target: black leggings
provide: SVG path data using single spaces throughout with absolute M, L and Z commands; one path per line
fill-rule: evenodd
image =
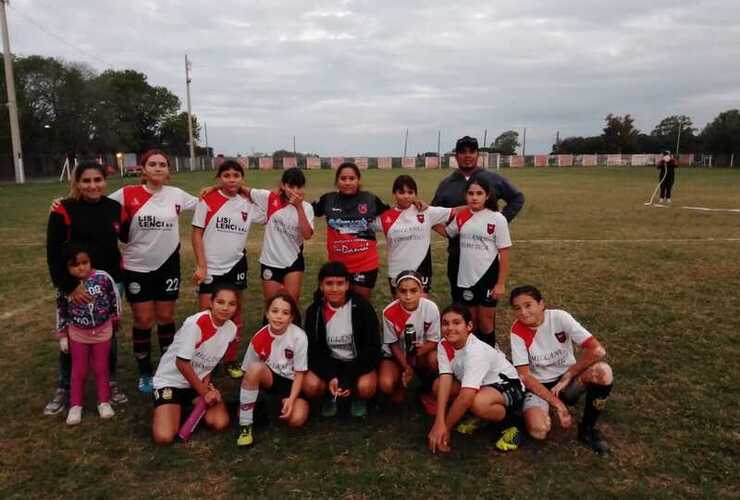
M 660 184 L 660 199 L 671 199 L 671 193 L 674 182 L 674 178 L 672 175 L 668 175 Z

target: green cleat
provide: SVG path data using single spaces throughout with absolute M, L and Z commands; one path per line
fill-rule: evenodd
M 511 451 L 516 450 L 521 442 L 521 434 L 516 426 L 513 426 L 506 429 L 502 432 L 501 437 L 497 440 L 496 444 L 496 448 L 502 451 Z
M 244 375 L 244 372 L 241 367 L 237 362 L 226 364 L 225 368 L 226 372 L 230 378 L 235 379 L 242 379 Z
M 353 417 L 357 417 L 359 418 L 367 416 L 367 403 L 365 400 L 353 399 L 351 402 L 350 412 Z
M 237 439 L 237 447 L 244 447 L 251 446 L 254 441 L 252 431 L 252 425 L 247 425 L 245 426 L 241 426 L 239 435 Z
M 481 426 L 481 420 L 473 416 L 469 416 L 462 421 L 457 425 L 456 430 L 458 433 L 468 435 L 472 434 L 478 430 Z
M 337 404 L 336 400 L 337 399 L 330 395 L 322 402 L 321 413 L 322 417 L 335 417 L 337 414 Z

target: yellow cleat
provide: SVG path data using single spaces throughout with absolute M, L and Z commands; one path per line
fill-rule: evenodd
M 244 447 L 251 446 L 254 441 L 252 433 L 252 425 L 248 425 L 246 426 L 242 426 L 237 440 L 237 447 Z
M 496 444 L 496 448 L 502 451 L 512 451 L 518 449 L 518 446 L 521 442 L 521 435 L 517 427 L 513 426 L 508 428 L 503 431 L 501 437 L 497 440 Z
M 476 417 L 472 416 L 469 416 L 459 423 L 456 428 L 456 431 L 461 434 L 469 435 L 475 432 L 481 427 L 482 421 Z
M 227 375 L 233 379 L 240 379 L 244 377 L 244 372 L 238 363 L 230 363 L 225 367 L 226 369 Z

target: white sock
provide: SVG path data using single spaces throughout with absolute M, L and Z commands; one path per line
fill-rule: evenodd
M 239 422 L 240 426 L 245 426 L 253 424 L 253 411 L 258 397 L 259 391 L 258 389 L 249 389 L 241 388 L 240 393 L 240 401 Z

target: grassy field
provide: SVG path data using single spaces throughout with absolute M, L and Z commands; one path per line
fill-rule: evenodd
M 54 319 L 53 297 L 45 262 L 44 239 L 49 200 L 66 192 L 59 183 L 0 187 L 0 257 L 5 275 L 0 282 L 0 345 L 2 401 L 0 414 L 0 498 L 121 497 L 132 498 L 179 497 L 394 498 L 501 497 L 531 498 L 600 497 L 740 497 L 740 426 L 740 214 L 683 210 L 682 205 L 740 209 L 740 170 L 679 170 L 672 209 L 643 207 L 655 183 L 655 169 L 591 169 L 502 170 L 525 194 L 528 202 L 513 225 L 512 273 L 507 288 L 526 283 L 541 287 L 549 304 L 567 309 L 604 342 L 617 380 L 601 425 L 615 452 L 603 459 L 576 444 L 575 431 L 556 430 L 544 445 L 527 441 L 518 451 L 504 455 L 494 448 L 495 434 L 484 430 L 471 437 L 455 436 L 451 455 L 434 457 L 424 447 L 431 420 L 412 401 L 400 409 L 372 411 L 366 421 L 311 419 L 305 429 L 293 432 L 276 423 L 256 431 L 257 446 L 247 452 L 235 449 L 235 431 L 220 435 L 200 430 L 191 442 L 157 449 L 150 440 L 151 401 L 135 390 L 136 370 L 130 343 L 130 312 L 126 311 L 119 355 L 119 380 L 131 398 L 112 421 L 102 422 L 95 413 L 90 383 L 83 424 L 67 429 L 63 416 L 45 417 L 41 411 L 54 386 L 57 351 L 50 333 Z M 250 233 L 249 299 L 245 305 L 250 333 L 260 317 L 257 264 L 262 228 Z M 316 285 L 316 270 L 325 257 L 325 223 L 320 219 L 314 239 L 306 245 L 307 267 L 303 306 Z M 435 281 L 434 298 L 443 308 L 448 301 L 445 242 L 435 235 L 433 246 Z M 367 171 L 363 186 L 389 201 L 394 172 Z M 445 171 L 416 171 L 422 198 L 429 200 Z M 309 173 L 309 199 L 331 189 L 333 172 L 319 171 Z M 176 174 L 172 183 L 193 192 L 213 179 L 209 174 Z M 178 303 L 178 321 L 197 310 L 193 285 L 185 285 Z M 497 336 L 508 352 L 508 330 L 513 316 L 508 306 L 500 305 Z M 249 173 L 246 180 L 258 187 L 274 187 L 279 172 Z M 384 276 L 372 300 L 378 310 L 390 301 Z M 189 243 L 183 245 L 183 280 L 189 277 L 194 264 Z M 238 398 L 238 382 L 220 382 L 231 402 Z M 189 214 L 182 219 L 182 240 L 189 242 Z M 108 184 L 111 192 L 121 184 L 116 179 Z

